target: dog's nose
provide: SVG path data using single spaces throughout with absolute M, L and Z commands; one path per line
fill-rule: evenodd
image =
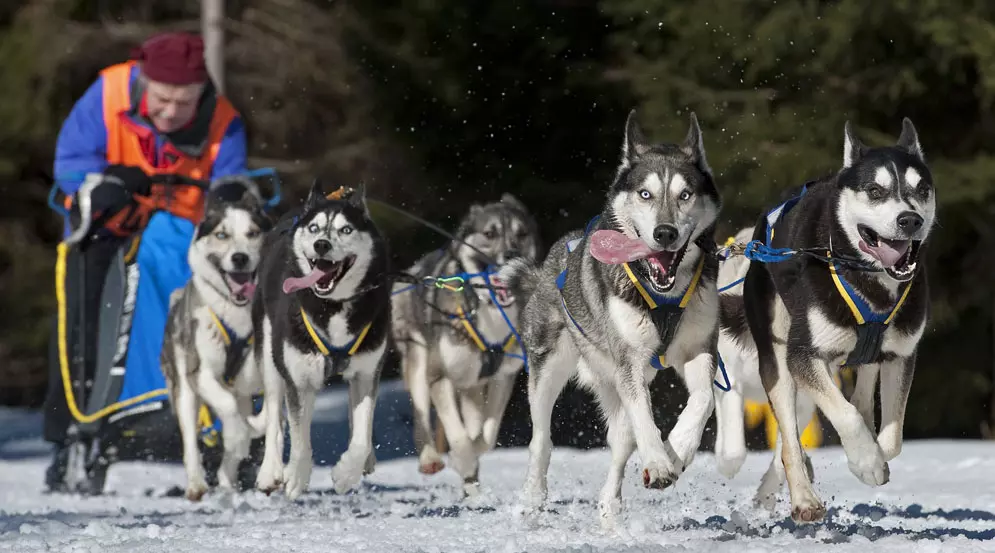
M 314 242 L 313 247 L 317 255 L 322 256 L 329 252 L 332 248 L 331 242 L 325 239 L 319 239 Z
M 240 252 L 232 254 L 231 259 L 233 266 L 237 269 L 241 269 L 245 268 L 248 264 L 250 260 L 249 256 L 247 254 Z
M 908 234 L 914 234 L 920 230 L 925 220 L 917 213 L 909 211 L 900 213 L 897 219 L 897 224 L 902 231 Z
M 665 247 L 673 245 L 677 240 L 679 236 L 679 231 L 675 226 L 668 224 L 664 224 L 656 227 L 653 232 L 653 236 L 655 240 L 660 246 Z

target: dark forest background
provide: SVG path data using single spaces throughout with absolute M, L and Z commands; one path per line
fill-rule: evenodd
M 297 203 L 315 175 L 343 185 L 365 180 L 371 194 L 452 229 L 471 202 L 496 199 L 505 191 L 518 195 L 538 217 L 546 246 L 599 211 L 618 159 L 625 116 L 635 106 L 650 138 L 675 142 L 686 134 L 689 110 L 696 110 L 725 204 L 719 239 L 750 223 L 787 188 L 840 167 L 844 123 L 848 118 L 869 145 L 895 141 L 904 115 L 914 120 L 939 191 L 939 225 L 928 259 L 934 311 L 922 347 L 906 425 L 906 437 L 992 437 L 993 344 L 995 209 L 995 3 L 978 0 L 781 0 L 698 0 L 690 3 L 641 0 L 546 0 L 489 2 L 457 0 L 233 0 L 226 3 L 225 87 L 249 124 L 251 165 L 281 170 L 288 204 Z M 0 9 L 0 404 L 39 406 L 45 386 L 45 354 L 54 302 L 53 267 L 61 222 L 46 206 L 55 139 L 63 118 L 102 67 L 125 59 L 130 48 L 154 32 L 167 29 L 200 30 L 199 0 L 5 0 Z M 603 437 L 586 396 L 573 390 L 560 399 L 558 442 L 597 446 Z M 378 215 L 400 266 L 441 243 L 439 236 L 406 220 Z M 524 386 L 508 411 L 504 443 L 523 444 L 529 436 Z M 671 404 L 662 416 L 668 428 L 685 391 L 673 374 L 657 378 L 658 404 Z

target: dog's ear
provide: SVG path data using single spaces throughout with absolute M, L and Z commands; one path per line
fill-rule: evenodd
M 711 174 L 711 170 L 708 164 L 703 143 L 702 134 L 695 112 L 691 112 L 690 117 L 690 127 L 681 149 L 685 154 L 689 156 L 694 164 L 704 173 Z
M 849 120 L 846 120 L 844 127 L 844 145 L 843 168 L 850 167 L 860 160 L 866 152 L 867 148 L 856 135 Z
M 520 201 L 517 197 L 510 193 L 505 192 L 500 198 L 500 202 L 507 205 L 524 212 L 528 212 L 528 211 L 524 203 Z
M 904 117 L 903 120 L 902 130 L 897 142 L 897 146 L 920 160 L 925 163 L 924 155 L 918 137 L 917 131 L 912 122 L 908 117 Z
M 358 209 L 368 218 L 371 216 L 368 208 L 366 186 L 364 183 L 360 183 L 352 189 L 350 193 L 346 194 L 346 200 L 349 204 Z
M 625 128 L 625 133 L 622 151 L 622 165 L 627 166 L 645 153 L 649 148 L 641 128 L 637 120 L 636 110 L 632 109 L 627 118 Z
M 305 213 L 315 209 L 322 199 L 324 198 L 323 187 L 320 179 L 316 177 L 313 182 L 308 196 L 305 202 L 304 209 Z

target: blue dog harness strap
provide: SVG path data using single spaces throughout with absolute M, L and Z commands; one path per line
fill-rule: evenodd
M 675 336 L 685 309 L 696 289 L 702 273 L 706 256 L 702 254 L 693 277 L 684 294 L 679 297 L 669 297 L 655 294 L 649 284 L 644 282 L 627 263 L 621 264 L 633 285 L 649 307 L 650 315 L 662 343 L 649 363 L 655 368 L 661 370 L 669 367 L 665 359 L 665 353 Z M 562 292 L 566 284 L 567 268 L 557 276 L 556 285 L 560 293 L 561 304 L 566 315 L 582 335 L 586 336 L 582 328 L 567 308 Z M 568 254 L 574 252 L 577 246 L 587 236 L 599 217 L 598 215 L 588 223 L 583 236 L 567 243 Z
M 857 342 L 845 361 L 845 366 L 853 366 L 874 363 L 880 359 L 884 331 L 893 320 L 904 303 L 911 288 L 912 280 L 907 283 L 903 292 L 891 310 L 886 312 L 877 311 L 855 291 L 842 275 L 836 261 L 832 260 L 832 252 L 827 250 L 828 267 L 834 284 L 838 292 L 851 311 L 857 323 Z M 799 195 L 786 201 L 769 212 L 766 217 L 766 245 L 770 250 L 776 225 L 790 209 L 794 207 L 805 193 L 810 183 L 806 183 Z
M 307 331 L 315 345 L 326 358 L 325 369 L 325 378 L 326 382 L 336 375 L 341 373 L 347 369 L 350 361 L 350 357 L 354 355 L 363 342 L 372 326 L 372 321 L 365 326 L 351 344 L 340 348 L 332 346 L 320 332 L 317 328 L 313 326 L 302 305 L 299 311 Z
M 223 340 L 226 346 L 226 356 L 225 367 L 223 375 L 224 381 L 230 386 L 237 375 L 245 359 L 248 350 L 248 346 L 252 344 L 254 339 L 252 334 L 244 338 L 239 338 L 237 334 L 208 307 L 208 311 L 220 333 Z

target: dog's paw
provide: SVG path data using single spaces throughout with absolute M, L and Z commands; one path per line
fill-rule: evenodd
M 738 473 L 745 461 L 747 454 L 745 449 L 737 451 L 722 450 L 717 448 L 715 456 L 718 470 L 722 475 L 728 479 L 732 479 Z
M 426 475 L 431 475 L 439 472 L 444 469 L 445 465 L 438 453 L 432 448 L 425 448 L 419 456 L 419 472 Z
M 797 503 L 793 502 L 791 518 L 797 523 L 810 523 L 822 521 L 826 513 L 826 509 L 823 503 L 813 494 L 805 494 Z
M 672 485 L 678 478 L 678 474 L 673 468 L 670 463 L 655 461 L 647 463 L 643 470 L 642 474 L 643 484 L 645 488 L 662 490 Z
M 376 457 L 372 450 L 367 459 L 364 469 L 363 474 L 364 476 L 372 474 L 375 472 L 376 464 Z
M 599 510 L 600 526 L 603 531 L 610 532 L 616 530 L 622 514 L 622 509 L 621 498 L 613 497 L 609 499 L 601 499 L 598 506 Z
M 200 501 L 209 488 L 203 473 L 189 477 L 185 495 L 186 498 L 191 501 L 196 502 Z
M 852 473 L 866 485 L 874 487 L 884 485 L 889 481 L 890 475 L 890 470 L 881 450 L 873 441 L 870 446 L 864 448 L 858 451 L 858 455 L 851 457 L 848 454 L 848 465 Z
M 454 445 L 449 455 L 453 468 L 461 477 L 466 478 L 476 475 L 478 470 L 478 457 L 471 443 L 469 442 L 464 444 Z
M 275 462 L 268 466 L 265 462 L 257 475 L 256 488 L 268 495 L 281 487 L 283 483 L 283 468 L 281 464 Z
M 337 494 L 343 494 L 357 487 L 362 480 L 363 470 L 365 466 L 367 455 L 354 455 L 347 451 L 332 469 L 333 486 Z
M 286 469 L 285 474 L 286 478 L 285 491 L 287 498 L 292 501 L 297 499 L 308 488 L 313 465 L 312 460 L 308 457 L 303 457 L 299 459 L 291 459 Z

